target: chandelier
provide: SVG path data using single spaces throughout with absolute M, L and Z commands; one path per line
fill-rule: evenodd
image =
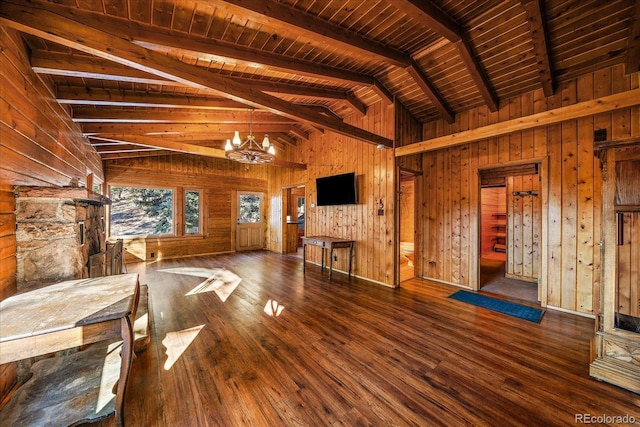
M 252 130 L 252 119 L 253 109 L 250 110 L 249 134 L 244 142 L 240 139 L 239 130 L 234 132 L 233 140 L 227 139 L 225 147 L 225 156 L 231 160 L 243 163 L 256 164 L 268 163 L 275 159 L 275 151 L 274 146 L 270 144 L 269 137 L 265 134 L 261 145 L 256 142 Z

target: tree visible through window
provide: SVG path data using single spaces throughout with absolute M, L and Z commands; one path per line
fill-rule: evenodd
M 185 234 L 196 234 L 200 232 L 200 191 L 185 191 Z
M 110 231 L 112 236 L 126 235 L 173 234 L 173 191 L 169 189 L 153 189 L 129 187 L 111 187 L 111 202 Z
M 241 194 L 239 200 L 239 223 L 256 223 L 261 222 L 261 210 L 260 206 L 261 202 L 261 196 L 258 194 Z

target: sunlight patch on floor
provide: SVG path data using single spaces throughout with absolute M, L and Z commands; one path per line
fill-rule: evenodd
M 220 269 L 185 295 L 193 295 L 206 292 L 215 292 L 222 302 L 225 302 L 229 296 L 230 296 L 240 283 L 242 279 L 234 273 L 224 269 Z
M 100 387 L 98 393 L 98 398 L 96 402 L 96 406 L 95 413 L 98 414 L 108 405 L 115 400 L 114 387 L 120 375 L 120 370 L 121 364 L 120 353 L 122 349 L 122 340 L 109 345 L 107 349 L 107 355 L 104 360 L 101 375 Z
M 204 278 L 208 278 L 216 274 L 221 269 L 217 268 L 212 269 L 208 268 L 194 267 L 175 267 L 177 268 L 172 268 L 157 270 L 159 271 L 168 273 L 186 275 L 200 277 Z
M 205 325 L 202 325 L 176 332 L 169 332 L 161 343 L 165 346 L 167 359 L 164 365 L 164 370 L 170 370 L 173 364 L 177 361 L 187 348 L 195 339 Z
M 285 307 L 277 302 L 277 301 L 269 299 L 266 304 L 264 308 L 264 312 L 268 315 L 272 317 L 277 317 L 281 314 Z

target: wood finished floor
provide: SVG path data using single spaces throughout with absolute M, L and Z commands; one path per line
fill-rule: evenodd
M 317 266 L 309 265 L 303 277 L 300 257 L 261 252 L 247 253 L 175 260 L 128 267 L 141 274 L 141 283 L 148 283 L 153 313 L 153 337 L 147 350 L 136 358 L 127 397 L 126 418 L 128 426 L 470 426 L 536 426 L 575 425 L 575 414 L 608 415 L 633 415 L 640 426 L 640 396 L 608 384 L 595 381 L 588 376 L 589 341 L 593 330 L 593 320 L 548 310 L 539 324 L 508 317 L 446 298 L 458 289 L 417 279 L 404 282 L 401 289 L 392 289 L 336 274 L 330 284 Z M 243 279 L 224 302 L 214 291 L 188 295 L 205 278 L 161 270 L 183 268 L 226 269 Z M 184 347 L 184 351 L 167 370 L 167 344 L 172 355 Z M 269 300 L 271 308 L 283 307 L 279 316 L 269 316 L 264 310 Z M 100 422 L 98 426 L 114 426 L 112 417 Z

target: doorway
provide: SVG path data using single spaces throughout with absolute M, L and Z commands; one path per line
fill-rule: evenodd
M 399 211 L 399 260 L 398 264 L 400 282 L 416 277 L 416 261 L 415 257 L 416 253 L 416 213 L 416 175 L 405 171 L 400 171 Z
M 263 217 L 264 208 L 263 203 L 263 193 L 237 191 L 236 209 L 237 213 L 236 218 L 236 251 L 263 249 L 264 222 Z
M 305 190 L 305 186 L 296 186 L 298 187 L 284 188 L 282 191 L 282 210 L 285 218 L 283 226 L 282 253 L 296 253 L 300 251 L 302 247 L 302 238 L 305 234 L 306 203 Z
M 540 180 L 536 163 L 481 171 L 480 210 L 480 269 L 479 288 L 484 291 L 499 294 L 507 297 L 534 303 L 540 303 L 539 281 L 540 269 L 540 252 L 539 243 L 541 223 L 541 213 Z

